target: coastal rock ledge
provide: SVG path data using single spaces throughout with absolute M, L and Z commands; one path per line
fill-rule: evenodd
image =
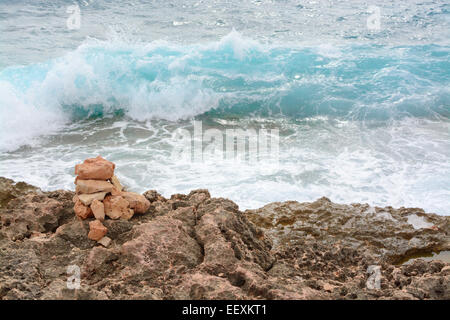
M 88 238 L 89 224 L 95 217 L 82 220 L 75 215 L 73 202 L 74 192 L 61 190 L 45 192 L 27 184 L 0 177 L 0 299 L 450 299 L 450 261 L 414 259 L 404 264 L 409 258 L 450 250 L 450 217 L 428 214 L 417 208 L 376 208 L 363 204 L 340 205 L 323 198 L 311 203 L 286 202 L 269 204 L 257 210 L 240 211 L 235 203 L 225 198 L 212 198 L 207 190 L 195 190 L 186 195 L 176 194 L 167 199 L 153 190 L 143 193 L 150 205 L 145 214 L 134 215 L 130 220 L 104 220 L 103 224 L 107 230 L 108 244 L 104 245 Z M 67 285 L 78 267 L 80 271 L 80 288 Z

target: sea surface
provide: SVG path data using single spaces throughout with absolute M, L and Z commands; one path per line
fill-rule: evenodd
M 86 0 L 82 1 L 0 0 L 0 175 L 34 184 L 46 190 L 74 189 L 74 165 L 98 154 L 116 163 L 116 173 L 122 182 L 135 192 L 156 189 L 165 196 L 207 187 L 213 196 L 231 198 L 243 209 L 259 207 L 269 202 L 290 200 L 311 201 L 323 196 L 340 203 L 368 203 L 373 206 L 418 207 L 443 215 L 450 215 L 450 3 L 446 1 L 313 1 L 294 0 L 260 1 L 129 1 Z M 181 145 L 176 132 L 194 132 L 194 123 L 202 123 L 201 133 L 211 129 L 225 137 L 228 129 L 265 130 L 278 135 L 277 163 L 260 153 L 256 163 L 248 161 L 250 150 L 237 148 L 238 160 L 224 159 L 221 155 L 185 158 L 174 157 L 173 150 Z M 205 154 L 211 151 L 210 141 L 203 140 L 202 149 Z

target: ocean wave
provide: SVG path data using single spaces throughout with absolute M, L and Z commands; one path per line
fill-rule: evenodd
M 262 44 L 242 36 L 234 30 L 219 41 L 212 43 L 181 45 L 158 40 L 148 43 L 130 43 L 121 39 L 103 41 L 89 38 L 75 50 L 62 57 L 50 61 L 22 66 L 11 66 L 0 71 L 0 120 L 2 124 L 0 150 L 8 150 L 28 142 L 35 137 L 56 131 L 68 123 L 87 118 L 123 114 L 136 120 L 161 119 L 175 121 L 204 114 L 219 117 L 258 115 L 302 118 L 322 115 L 353 120 L 377 119 L 382 121 L 407 117 L 450 118 L 450 47 L 431 45 L 392 47 L 368 45 L 335 46 L 327 45 L 313 46 L 292 45 L 286 46 Z

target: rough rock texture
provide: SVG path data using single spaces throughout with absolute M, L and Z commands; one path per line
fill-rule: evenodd
M 450 299 L 450 277 L 443 270 L 450 262 L 414 260 L 410 265 L 399 265 L 412 257 L 419 257 L 428 253 L 450 250 L 450 217 L 424 213 L 423 209 L 413 208 L 405 208 L 395 209 L 391 207 L 379 208 L 361 204 L 344 205 L 333 203 L 325 197 L 310 203 L 300 203 L 293 201 L 269 204 L 259 209 L 246 211 L 248 218 L 273 238 L 277 261 L 269 273 L 284 273 L 290 277 L 299 277 L 306 280 L 311 287 L 328 292 L 332 298 L 359 299 Z M 367 277 L 371 274 L 367 269 L 372 265 L 381 266 L 381 288 L 377 290 L 370 290 L 366 288 Z
M 434 251 L 450 250 L 450 218 L 426 213 L 422 209 L 414 208 L 405 208 L 395 209 L 391 207 L 379 208 L 361 204 L 344 205 L 333 203 L 328 199 L 324 197 L 312 203 L 300 203 L 293 201 L 281 203 L 272 203 L 256 210 L 250 210 L 246 212 L 251 221 L 271 234 L 278 245 L 282 246 L 287 244 L 302 243 L 307 239 L 312 236 L 315 242 L 327 245 L 332 245 L 339 242 L 345 243 L 355 249 L 366 251 L 376 259 L 396 264 L 408 256 Z
M 0 208 L 6 205 L 9 201 L 22 195 L 26 194 L 30 192 L 37 192 L 40 190 L 35 187 L 24 182 L 14 182 L 13 180 L 2 177 L 0 177 Z
M 129 204 L 127 200 L 120 196 L 107 196 L 104 200 L 104 207 L 105 213 L 109 218 L 114 219 L 119 219 L 122 215 L 126 216 L 130 214 L 129 209 Z
M 187 195 L 177 194 L 167 200 L 155 191 L 147 191 L 144 195 L 150 204 L 146 214 L 135 215 L 129 220 L 106 220 L 102 223 L 108 230 L 106 242 L 101 244 L 87 238 L 94 217 L 80 220 L 74 215 L 72 198 L 75 193 L 66 191 L 19 193 L 8 195 L 9 184 L 3 191 L 8 201 L 0 210 L 0 299 L 450 299 L 450 263 L 441 261 L 426 261 L 419 259 L 404 265 L 396 264 L 412 256 L 440 250 L 450 250 L 450 218 L 426 213 L 419 209 L 372 208 L 366 205 L 340 205 L 323 198 L 311 203 L 284 202 L 270 204 L 260 209 L 241 212 L 231 200 L 211 197 L 207 190 L 196 190 Z M 371 275 L 367 271 L 370 265 L 380 266 L 381 288 L 368 289 L 366 283 Z M 81 273 L 81 289 L 68 289 L 67 280 L 74 274 L 68 273 L 68 266 L 79 266 Z

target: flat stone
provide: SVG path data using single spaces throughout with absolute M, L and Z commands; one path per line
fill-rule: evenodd
M 109 237 L 105 236 L 104 237 L 97 241 L 97 243 L 101 244 L 102 246 L 107 247 L 110 245 L 112 240 Z
M 113 186 L 110 182 L 99 180 L 86 180 L 78 179 L 76 185 L 76 193 L 79 194 L 89 194 L 101 192 L 106 192 L 108 193 L 112 191 L 113 187 Z
M 88 194 L 84 194 L 78 195 L 78 198 L 84 205 L 89 206 L 94 200 L 98 200 L 100 201 L 104 199 L 107 193 L 105 192 L 100 192 L 98 193 Z

